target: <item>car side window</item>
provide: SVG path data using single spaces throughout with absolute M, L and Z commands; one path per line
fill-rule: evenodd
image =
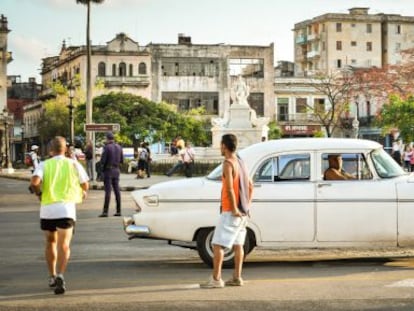
M 310 180 L 310 154 L 290 154 L 288 155 L 282 155 L 265 160 L 263 163 L 255 173 L 255 182 L 272 182 L 287 181 Z
M 361 153 L 339 153 L 342 159 L 342 172 L 349 174 L 354 178 L 345 179 L 351 181 L 354 180 L 366 180 L 374 178 L 368 166 L 365 155 Z M 328 156 L 332 153 L 326 153 L 322 155 L 321 175 L 323 179 L 324 172 L 329 168 Z

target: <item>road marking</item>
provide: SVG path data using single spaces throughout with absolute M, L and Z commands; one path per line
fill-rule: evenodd
M 405 279 L 407 280 L 403 280 L 396 282 L 390 284 L 385 286 L 386 287 L 414 287 L 414 279 Z

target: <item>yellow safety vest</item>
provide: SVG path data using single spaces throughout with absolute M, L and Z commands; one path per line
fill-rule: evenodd
M 44 164 L 44 169 L 42 185 L 42 190 L 41 205 L 47 205 L 59 202 L 65 202 L 82 203 L 82 189 L 80 185 L 78 173 L 74 163 L 70 159 L 64 158 L 51 158 L 53 159 L 46 160 Z

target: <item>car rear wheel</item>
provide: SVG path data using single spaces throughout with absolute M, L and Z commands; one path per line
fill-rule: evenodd
M 213 247 L 211 243 L 214 231 L 214 228 L 206 228 L 200 230 L 197 236 L 197 250 L 200 257 L 208 266 L 213 267 L 213 258 L 214 256 L 213 251 Z M 223 268 L 230 268 L 234 266 L 234 253 L 232 249 L 225 249 L 224 251 Z M 249 229 L 245 240 L 244 249 L 246 255 L 252 251 L 255 245 L 250 242 L 254 241 L 252 239 L 250 230 Z

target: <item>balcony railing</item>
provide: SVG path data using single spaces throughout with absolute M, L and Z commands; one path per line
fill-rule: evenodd
M 301 123 L 310 122 L 314 123 L 315 122 L 319 122 L 319 120 L 316 114 L 308 113 L 297 113 L 295 114 L 279 114 L 277 117 L 279 122 L 286 122 Z
M 298 44 L 303 44 L 307 42 L 307 36 L 305 35 L 300 35 L 302 36 L 297 36 L 296 39 L 295 43 L 296 42 Z
M 141 75 L 139 76 L 111 76 L 97 77 L 97 81 L 98 80 L 104 81 L 105 87 L 128 86 L 148 86 L 150 83 L 150 79 L 148 75 Z
M 318 57 L 320 56 L 320 52 L 315 50 L 308 52 L 307 53 L 307 57 L 309 58 Z
M 312 33 L 314 34 L 310 34 L 307 36 L 307 40 L 310 41 L 316 40 L 319 39 L 319 34 Z

